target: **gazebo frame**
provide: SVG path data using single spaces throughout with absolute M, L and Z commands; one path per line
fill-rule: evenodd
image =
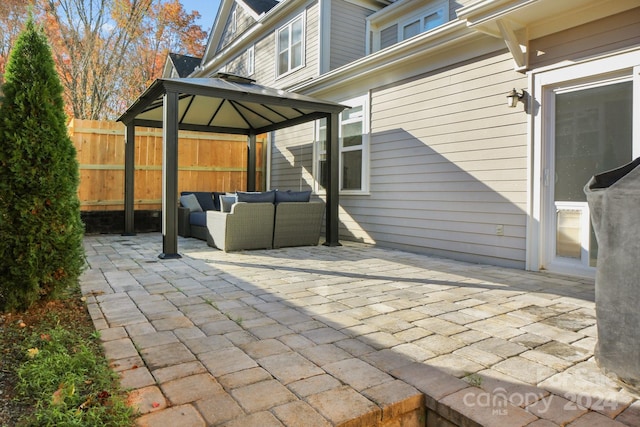
M 247 167 L 247 191 L 255 191 L 256 165 L 256 135 L 323 118 L 327 118 L 327 159 L 329 168 L 326 198 L 326 246 L 339 246 L 338 200 L 339 194 L 339 114 L 346 106 L 294 93 L 255 84 L 252 80 L 228 74 L 219 74 L 212 78 L 169 78 L 157 79 L 127 110 L 119 119 L 126 126 L 125 165 L 125 220 L 124 235 L 134 235 L 134 204 L 135 126 L 163 128 L 162 193 L 162 218 L 163 252 L 158 256 L 162 259 L 179 258 L 177 233 L 178 215 L 178 131 L 183 130 L 247 135 L 248 152 Z

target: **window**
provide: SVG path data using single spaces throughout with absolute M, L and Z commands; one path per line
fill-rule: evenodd
M 276 32 L 277 66 L 277 75 L 281 76 L 302 67 L 303 65 L 304 41 L 304 24 L 303 15 L 300 15 L 281 28 Z
M 395 24 L 382 30 L 379 35 L 380 39 L 380 49 L 383 49 L 397 43 L 398 39 L 398 26 L 399 25 Z
M 402 41 L 418 35 L 448 22 L 448 2 L 423 0 L 404 1 L 400 0 L 368 18 L 371 30 L 372 39 L 371 52 L 386 48 Z
M 368 191 L 368 127 L 366 97 L 362 97 L 345 103 L 354 106 L 342 112 L 339 119 L 339 187 L 341 192 L 355 192 L 359 193 Z M 327 137 L 326 130 L 326 119 L 321 119 L 316 126 L 315 163 L 314 173 L 316 184 L 315 192 L 324 192 L 328 181 L 328 168 L 326 146 Z
M 230 32 L 233 34 L 235 34 L 237 30 L 237 12 L 238 11 L 234 10 L 231 17 L 230 28 Z
M 246 68 L 247 76 L 250 76 L 254 74 L 255 70 L 255 45 L 253 45 L 247 50 L 246 59 Z

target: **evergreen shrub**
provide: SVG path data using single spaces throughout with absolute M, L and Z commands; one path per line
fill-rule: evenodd
M 7 61 L 0 111 L 0 310 L 25 309 L 40 299 L 54 297 L 78 279 L 84 266 L 83 227 L 80 217 L 80 206 L 77 194 L 79 175 L 75 148 L 68 134 L 62 96 L 63 89 L 55 67 L 50 46 L 44 32 L 30 18 L 17 40 Z

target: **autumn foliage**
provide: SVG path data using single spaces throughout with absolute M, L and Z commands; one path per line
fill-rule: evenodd
M 67 116 L 81 119 L 112 119 L 118 117 L 154 79 L 160 77 L 169 52 L 199 56 L 203 54 L 207 34 L 194 21 L 200 16 L 198 12 L 187 13 L 178 0 L 1 0 L 0 5 L 0 76 L 3 72 L 2 65 L 22 24 L 26 18 L 30 6 L 38 22 L 42 23 L 53 50 L 57 70 L 64 88 L 64 98 Z

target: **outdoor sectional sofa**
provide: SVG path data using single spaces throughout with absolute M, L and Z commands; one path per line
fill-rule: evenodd
M 219 193 L 202 193 L 189 196 L 190 191 L 182 193 L 179 211 L 179 235 L 186 237 L 194 237 L 207 241 L 208 245 L 226 251 L 233 251 L 249 249 L 267 249 L 284 247 L 318 245 L 325 207 L 323 201 L 310 201 L 310 191 L 297 192 L 272 190 L 267 192 L 239 192 L 235 194 Z M 194 198 L 198 201 L 198 205 L 193 203 Z M 200 199 L 207 198 L 200 204 Z

